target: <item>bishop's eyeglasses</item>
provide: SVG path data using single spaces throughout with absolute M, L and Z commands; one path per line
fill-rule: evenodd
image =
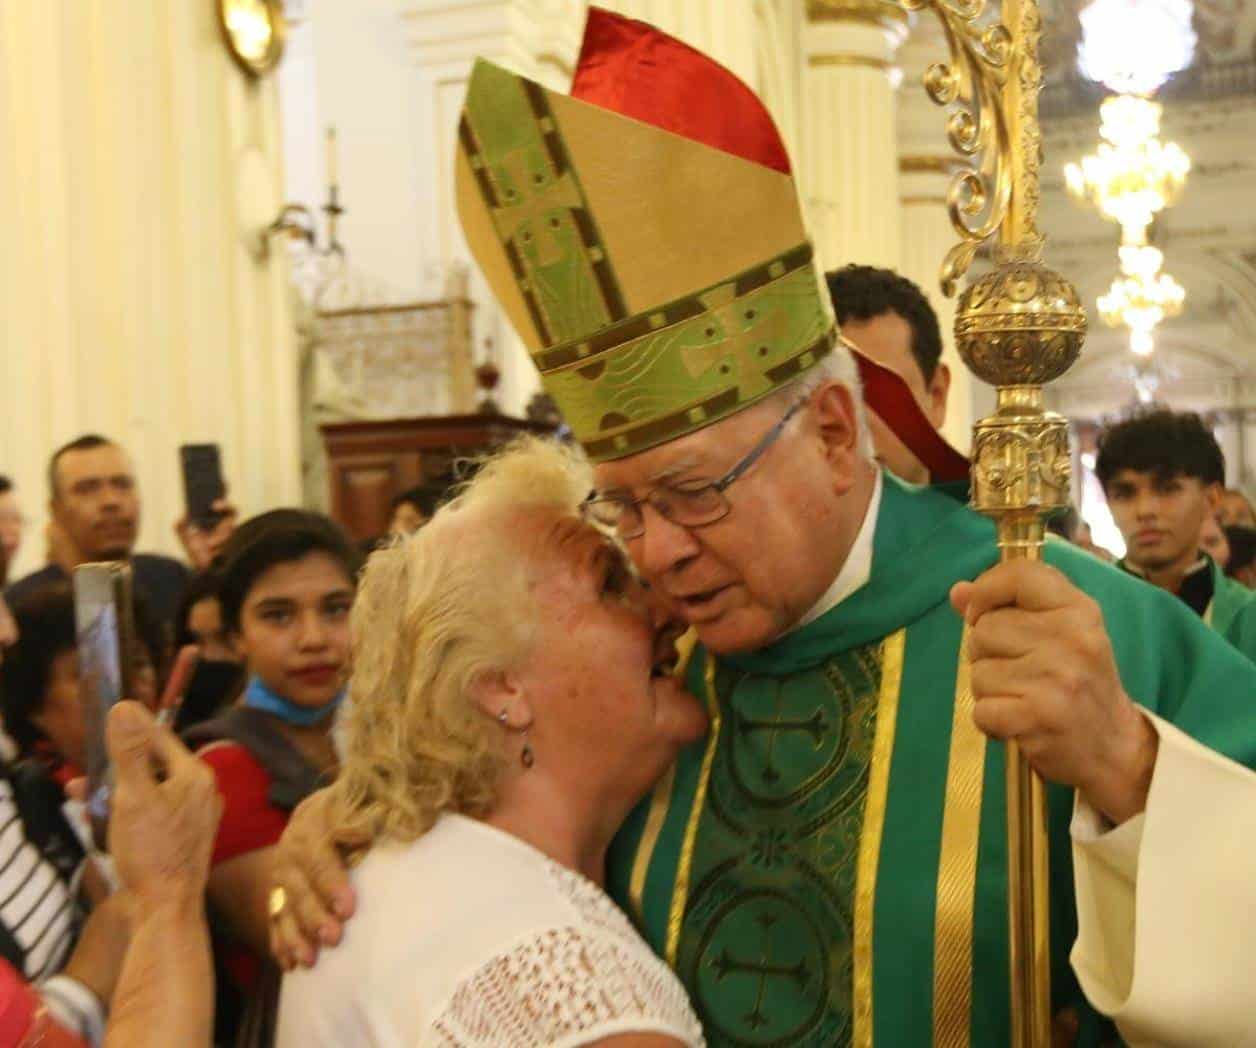
M 640 498 L 634 498 L 622 493 L 592 494 L 583 505 L 584 516 L 595 524 L 613 531 L 624 541 L 640 538 L 645 529 L 642 507 L 647 503 L 663 518 L 682 527 L 697 528 L 712 524 L 728 515 L 731 508 L 725 492 L 759 460 L 781 435 L 788 423 L 807 401 L 806 396 L 793 404 L 787 412 L 743 458 L 716 481 L 697 481 L 672 485 L 659 485 Z

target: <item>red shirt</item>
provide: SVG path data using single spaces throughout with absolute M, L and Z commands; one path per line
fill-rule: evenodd
M 286 826 L 290 813 L 274 806 L 268 798 L 271 782 L 271 776 L 246 748 L 237 743 L 225 740 L 211 743 L 198 751 L 198 755 L 213 771 L 224 806 L 211 860 L 215 866 L 235 857 L 276 844 Z
M 219 793 L 223 800 L 223 810 L 211 858 L 212 866 L 278 843 L 291 813 L 273 805 L 268 797 L 272 777 L 246 748 L 237 743 L 225 740 L 210 743 L 198 751 L 197 756 L 209 766 L 214 773 Z M 261 959 L 244 946 L 233 944 L 223 950 L 222 959 L 237 985 L 248 992 L 254 988 L 261 973 Z

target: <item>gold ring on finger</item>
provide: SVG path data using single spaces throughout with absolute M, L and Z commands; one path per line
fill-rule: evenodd
M 287 898 L 285 889 L 282 887 L 276 887 L 271 890 L 269 897 L 268 904 L 269 917 L 272 921 L 278 918 L 283 912 L 287 905 Z

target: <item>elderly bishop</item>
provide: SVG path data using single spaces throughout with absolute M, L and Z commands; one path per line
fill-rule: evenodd
M 481 61 L 469 85 L 457 159 L 458 203 L 468 243 L 568 423 L 597 467 L 588 513 L 618 534 L 643 577 L 672 603 L 697 638 L 683 672 L 710 710 L 710 737 L 688 749 L 623 829 L 610 856 L 606 882 L 651 944 L 680 974 L 712 1045 L 1008 1045 L 1010 1028 L 1003 746 L 989 740 L 1013 738 L 1050 785 L 1052 1006 L 1079 1044 L 1100 1044 L 1111 1019 L 1131 1044 L 1237 1044 L 1256 1036 L 1249 994 L 1256 957 L 1256 907 L 1251 905 L 1256 783 L 1256 668 L 1171 597 L 1062 544 L 1049 546 L 1045 563 L 997 565 L 993 525 L 942 492 L 902 484 L 873 464 L 855 362 L 839 338 L 806 233 L 784 147 L 761 103 L 723 68 L 645 25 L 594 12 L 571 98 Z

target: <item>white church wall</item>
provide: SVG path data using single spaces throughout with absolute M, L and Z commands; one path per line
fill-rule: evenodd
M 171 526 L 183 508 L 177 448 L 181 442 L 219 441 L 234 499 L 245 513 L 296 501 L 299 491 L 295 348 L 283 259 L 254 257 L 250 242 L 282 200 L 277 92 L 274 80 L 252 81 L 230 60 L 210 3 L 153 4 L 147 0 L 79 0 L 75 3 L 5 3 L 0 8 L 0 197 L 9 203 L 0 257 L 0 471 L 14 475 L 30 523 L 14 575 L 43 563 L 47 459 L 53 448 L 89 430 L 112 436 L 132 452 L 145 507 L 139 548 L 171 552 L 178 550 Z
M 425 266 L 430 260 L 425 241 L 432 231 L 424 205 L 431 192 L 430 159 L 423 147 L 411 56 L 397 0 L 305 0 L 304 20 L 292 28 L 288 51 L 280 72 L 287 199 L 321 209 L 328 197 L 327 128 L 335 127 L 340 201 L 345 210 L 338 235 L 348 252 L 349 264 L 371 282 L 383 284 L 402 299 L 440 293 L 440 284 L 429 288 Z

